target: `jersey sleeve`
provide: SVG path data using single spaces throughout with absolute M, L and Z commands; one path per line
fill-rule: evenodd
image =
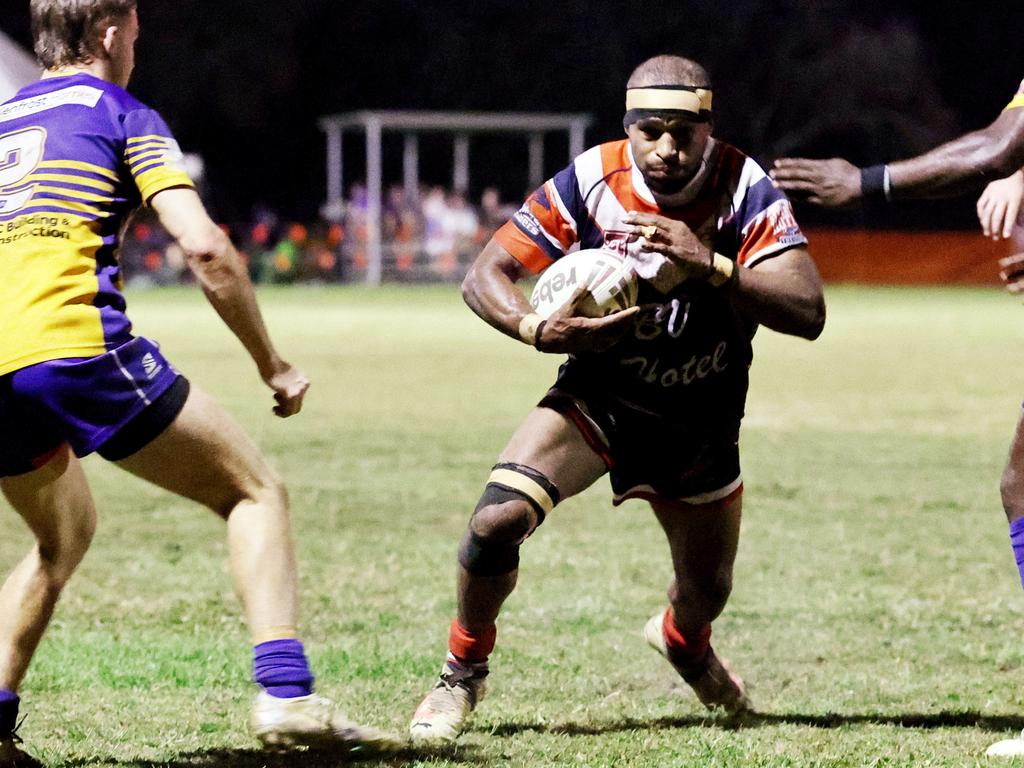
M 1017 108 L 1024 108 L 1024 81 L 1022 81 L 1016 93 L 1004 110 L 1004 111 Z
M 806 245 L 807 241 L 794 216 L 791 203 L 782 191 L 775 187 L 765 172 L 752 159 L 748 158 L 735 196 L 740 201 L 736 207 L 740 218 L 740 237 L 737 252 L 737 262 L 748 267 L 792 248 Z
M 182 167 L 183 156 L 178 145 L 166 124 L 156 111 L 146 108 L 129 111 L 124 118 L 126 139 L 124 159 L 139 190 L 142 200 L 147 203 L 157 192 L 174 187 L 193 187 L 193 183 Z
M 586 212 L 577 180 L 574 162 L 532 193 L 516 213 L 494 235 L 495 241 L 532 272 L 539 273 L 564 254 L 579 238 L 577 220 L 586 221 Z

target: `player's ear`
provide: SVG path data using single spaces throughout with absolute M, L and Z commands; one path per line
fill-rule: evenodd
M 105 54 L 105 58 L 109 58 L 112 51 L 116 43 L 117 38 L 121 31 L 117 25 L 112 24 L 102 28 L 102 33 L 100 39 L 100 44 L 102 49 Z

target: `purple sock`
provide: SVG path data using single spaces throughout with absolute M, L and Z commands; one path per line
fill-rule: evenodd
M 302 643 L 294 638 L 265 642 L 254 647 L 253 677 L 255 682 L 271 695 L 278 698 L 293 698 L 311 694 L 314 677 L 311 673 Z
M 0 689 L 0 736 L 13 732 L 16 726 L 18 712 L 20 700 L 17 694 L 12 691 L 4 689 Z
M 1011 543 L 1023 587 L 1024 585 L 1024 518 L 1018 518 L 1010 523 L 1009 527 Z

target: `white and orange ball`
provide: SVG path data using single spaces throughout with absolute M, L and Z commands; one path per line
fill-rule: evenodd
M 602 249 L 586 249 L 570 253 L 557 260 L 541 274 L 531 294 L 530 303 L 541 317 L 546 319 L 569 300 L 582 285 L 587 288 L 587 294 L 580 303 L 578 314 L 588 317 L 600 317 L 635 306 L 637 300 L 638 290 L 636 273 L 626 259 L 616 253 Z

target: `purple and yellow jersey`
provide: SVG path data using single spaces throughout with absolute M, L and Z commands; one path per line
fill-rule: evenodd
M 684 222 L 707 247 L 749 268 L 807 243 L 794 217 L 790 202 L 756 162 L 731 145 L 711 139 L 700 170 L 669 210 L 660 208 L 634 161 L 627 139 L 592 147 L 533 193 L 515 215 L 495 233 L 494 240 L 530 271 L 538 274 L 573 248 L 604 248 L 623 254 L 640 276 L 638 303 L 643 307 L 634 322 L 634 330 L 608 351 L 571 356 L 561 379 L 598 382 L 611 397 L 636 409 L 711 431 L 737 428 L 743 411 L 755 324 L 736 310 L 728 295 L 699 279 L 685 279 L 678 268 L 631 236 L 631 227 L 623 222 L 629 211 L 654 213 Z
M 1004 110 L 1019 108 L 1024 108 L 1024 81 L 1022 81 L 1016 93 Z
M 181 152 L 162 118 L 121 88 L 82 72 L 40 80 L 26 87 L 0 107 L 0 307 L 0 375 L 43 361 L 99 355 L 131 339 L 131 325 L 125 313 L 118 253 L 121 232 L 131 212 L 162 189 L 193 185 L 179 164 Z

